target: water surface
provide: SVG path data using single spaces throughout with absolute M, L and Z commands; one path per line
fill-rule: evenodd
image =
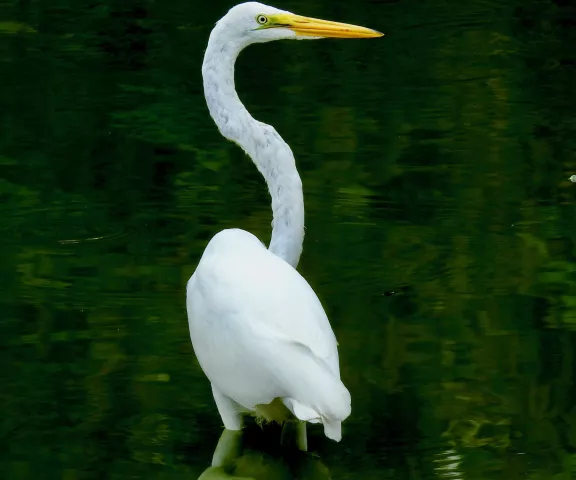
M 576 344 L 576 185 L 568 180 L 576 171 L 576 8 L 560 0 L 351 2 L 280 0 L 274 5 L 307 15 L 365 25 L 387 33 L 383 39 L 360 41 L 279 42 L 255 46 L 241 55 L 237 69 L 237 89 L 256 118 L 274 125 L 293 148 L 305 187 L 307 231 L 300 269 L 322 299 L 339 340 L 343 379 L 353 395 L 353 410 L 339 445 L 325 439 L 320 428 L 310 428 L 310 447 L 335 479 L 570 479 L 576 472 L 575 348 Z M 61 0 L 50 2 L 4 2 L 0 7 L 0 306 L 0 468 L 2 479 L 197 478 L 209 465 L 222 428 L 208 384 L 192 354 L 184 305 L 184 287 L 210 237 L 223 228 L 243 227 L 268 242 L 270 234 L 269 198 L 260 175 L 238 148 L 222 139 L 209 116 L 202 95 L 200 65 L 211 25 L 232 6 L 228 1 L 141 0 L 92 2 Z M 265 458 L 280 432 L 251 426 L 245 438 L 254 458 Z M 285 478 L 280 470 L 263 478 Z

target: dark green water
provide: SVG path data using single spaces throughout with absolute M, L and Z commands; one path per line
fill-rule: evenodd
M 576 187 L 567 179 L 576 172 L 576 6 L 560 0 L 313 1 L 277 1 L 275 6 L 312 16 L 360 24 L 386 32 L 383 39 L 364 41 L 279 42 L 252 47 L 240 57 L 236 86 L 254 117 L 274 125 L 294 150 L 305 187 L 307 234 L 300 269 L 322 299 L 339 339 L 343 378 L 353 396 L 353 410 L 339 445 L 325 439 L 320 428 L 310 427 L 310 446 L 336 479 L 568 480 L 576 477 Z M 6 1 L 0 8 L 0 479 L 195 479 L 208 467 L 222 428 L 208 384 L 194 358 L 189 339 L 183 290 L 209 238 L 224 227 L 242 227 L 269 241 L 269 199 L 261 177 L 237 147 L 223 140 L 209 117 L 201 88 L 200 63 L 211 26 L 232 4 L 226 1 L 153 0 Z M 255 464 L 278 438 L 277 429 L 252 427 L 245 434 Z M 257 478 L 286 478 L 278 471 Z

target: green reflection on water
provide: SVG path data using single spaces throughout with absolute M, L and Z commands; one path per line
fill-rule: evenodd
M 301 269 L 325 305 L 340 342 L 343 378 L 353 394 L 353 410 L 340 445 L 326 442 L 318 429 L 310 428 L 310 445 L 335 478 L 569 479 L 576 471 L 576 412 L 573 399 L 576 293 L 574 185 L 567 179 L 575 173 L 575 11 L 566 3 L 549 0 L 500 3 L 474 0 L 469 2 L 283 2 L 276 5 L 304 14 L 370 26 L 388 34 L 378 42 L 288 42 L 253 46 L 238 61 L 237 88 L 254 117 L 276 126 L 294 150 L 305 186 L 308 229 Z M 198 478 L 208 466 L 222 429 L 206 380 L 192 356 L 184 308 L 184 286 L 211 235 L 234 225 L 269 240 L 269 200 L 261 178 L 239 149 L 221 139 L 207 112 L 202 95 L 199 67 L 211 25 L 231 6 L 225 2 L 76 2 L 7 2 L 0 25 L 1 113 L 0 160 L 1 261 L 0 378 L 1 478 Z M 250 433 L 256 453 L 279 439 L 278 432 L 255 428 Z

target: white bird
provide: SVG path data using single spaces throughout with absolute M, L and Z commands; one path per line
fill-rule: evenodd
M 302 249 L 304 233 L 304 209 L 302 187 L 292 151 L 273 127 L 255 120 L 240 101 L 234 86 L 234 67 L 237 56 L 247 45 L 281 39 L 313 39 L 326 37 L 355 38 L 380 37 L 382 33 L 362 27 L 304 17 L 255 2 L 247 2 L 234 7 L 219 21 L 211 32 L 202 67 L 205 96 L 210 113 L 223 136 L 239 145 L 250 157 L 267 182 L 272 201 L 273 221 L 272 237 L 269 250 L 252 234 L 236 228 L 219 232 L 210 240 L 194 273 L 187 284 L 187 309 L 191 339 L 199 364 L 210 381 L 216 405 L 227 430 L 242 430 L 242 414 L 249 413 L 270 421 L 300 420 L 298 436 L 299 448 L 306 449 L 305 422 L 322 423 L 327 437 L 337 441 L 341 440 L 341 422 L 351 414 L 351 400 L 349 392 L 340 379 L 338 352 L 336 339 L 322 305 L 311 287 L 296 269 Z

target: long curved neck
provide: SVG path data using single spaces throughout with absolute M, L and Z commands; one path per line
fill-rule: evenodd
M 304 234 L 304 209 L 302 185 L 295 163 L 294 157 L 289 147 L 272 127 L 257 121 L 249 114 L 236 93 L 234 82 L 234 67 L 237 56 L 245 46 L 223 38 L 218 24 L 211 33 L 202 68 L 205 96 L 210 113 L 223 136 L 239 145 L 250 157 L 265 179 L 271 196 L 273 216 L 271 241 L 269 250 L 293 266 L 297 266 L 301 254 Z

